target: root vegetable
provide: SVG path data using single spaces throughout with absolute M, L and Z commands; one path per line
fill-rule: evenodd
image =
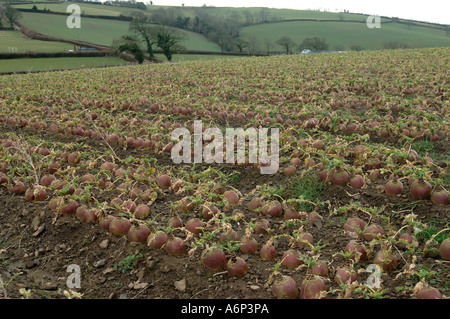
M 309 245 L 314 243 L 314 239 L 312 235 L 310 233 L 306 232 L 302 232 L 300 233 L 299 233 L 296 239 L 296 242 L 298 246 L 303 247 L 308 247 Z
M 421 200 L 428 199 L 430 195 L 430 193 L 432 189 L 431 185 L 427 182 L 425 181 L 417 181 L 413 183 L 412 183 L 410 187 L 410 191 L 411 197 L 414 200 Z
M 301 213 L 296 210 L 292 208 L 288 208 L 290 209 L 286 209 L 283 216 L 284 220 L 288 220 L 299 219 L 301 218 Z
M 84 214 L 84 218 L 83 219 L 87 222 L 94 222 L 98 220 L 98 213 L 99 213 L 98 209 L 94 208 L 90 208 L 86 210 Z
M 128 238 L 131 242 L 145 242 L 150 234 L 150 231 L 148 227 L 144 224 L 139 223 L 138 225 L 131 225 L 127 234 Z
M 335 281 L 338 285 L 345 284 L 349 284 L 356 281 L 358 278 L 357 274 L 355 271 L 347 269 L 348 268 L 338 268 L 336 271 L 334 279 Z
M 324 282 L 321 278 L 317 277 L 313 279 L 305 280 L 302 282 L 300 290 L 302 299 L 316 299 L 323 298 L 325 297 L 320 297 L 322 293 L 326 291 L 327 290 L 326 286 Z
M 331 177 L 331 180 L 334 185 L 342 186 L 347 184 L 348 183 L 350 179 L 349 174 L 345 171 L 341 169 L 337 169 L 339 170 L 334 171 Z
M 391 271 L 396 269 L 399 263 L 399 259 L 398 255 L 391 251 L 385 250 L 380 250 L 376 255 L 374 259 L 373 263 L 378 265 L 385 271 Z
M 450 259 L 450 237 L 442 241 L 439 250 L 441 258 L 447 261 L 449 261 Z
M 411 234 L 409 233 L 405 233 L 400 235 L 398 240 L 397 242 L 397 246 L 402 249 L 406 249 L 406 248 L 414 243 L 415 239 L 415 237 Z
M 219 236 L 219 241 L 223 243 L 229 241 L 238 241 L 239 239 L 239 234 L 234 230 L 230 228 L 222 232 Z
M 400 181 L 394 180 L 392 179 L 387 182 L 385 186 L 385 191 L 386 195 L 391 196 L 395 196 L 403 193 L 404 188 L 402 182 Z
M 121 205 L 124 210 L 130 213 L 134 213 L 136 209 L 137 206 L 134 201 L 130 200 L 127 200 Z
M 167 225 L 168 227 L 175 228 L 179 228 L 183 227 L 183 222 L 180 217 L 177 216 L 173 216 L 168 220 Z
M 239 200 L 240 200 L 239 196 L 235 191 L 229 190 L 230 191 L 225 191 L 223 194 L 224 197 L 230 205 L 235 205 L 239 204 Z
M 163 247 L 168 241 L 169 237 L 166 232 L 159 230 L 161 231 L 156 231 L 156 232 L 149 235 L 147 239 L 147 246 L 153 249 L 159 249 Z
M 439 290 L 435 288 L 431 287 L 424 287 L 426 288 L 422 288 L 420 292 L 416 295 L 417 299 L 442 299 L 442 296 Z
M 227 262 L 225 254 L 222 249 L 213 246 L 208 248 L 203 251 L 200 258 L 201 260 L 202 265 L 206 268 L 213 271 L 219 271 L 225 269 L 227 265 Z
M 52 182 L 56 179 L 55 176 L 54 176 L 50 174 L 46 174 L 40 179 L 40 183 L 41 185 L 46 187 L 50 186 Z
M 44 187 L 40 185 L 36 185 L 35 187 L 29 188 L 25 191 L 25 200 L 28 201 L 42 201 L 46 199 L 47 199 L 47 193 Z
M 434 204 L 439 205 L 447 205 L 449 202 L 449 195 L 447 191 L 443 190 L 439 191 L 436 191 L 431 193 L 431 200 Z
M 265 203 L 262 208 L 262 213 L 273 217 L 280 217 L 282 214 L 282 206 L 280 202 L 276 200 L 272 200 L 272 201 Z
M 256 234 L 267 234 L 270 230 L 270 222 L 266 219 L 260 219 L 255 222 L 255 228 L 254 230 Z
M 371 241 L 378 238 L 379 236 L 383 237 L 385 234 L 385 233 L 384 229 L 380 226 L 376 224 L 370 224 L 364 231 L 364 235 L 363 233 L 364 239 L 368 240 L 366 241 Z
M 363 261 L 367 257 L 367 253 L 365 248 L 363 244 L 359 243 L 355 240 L 351 240 L 347 245 L 345 249 L 345 252 L 351 252 L 351 257 L 349 257 L 355 261 Z
M 285 176 L 292 176 L 296 174 L 297 170 L 295 166 L 293 165 L 289 165 L 289 166 L 285 168 L 283 172 Z
M 262 207 L 263 204 L 261 198 L 253 198 L 248 205 L 248 209 L 251 211 L 254 211 L 259 208 Z
M 299 252 L 296 251 L 292 249 L 287 250 L 289 251 L 284 252 L 281 263 L 281 265 L 289 269 L 294 269 L 303 264 L 303 261 L 299 259 L 300 255 Z
M 60 214 L 71 215 L 71 214 L 75 214 L 78 207 L 78 203 L 74 200 L 72 199 L 70 199 L 66 202 L 61 203 L 61 204 L 58 211 Z
M 217 206 L 210 204 L 206 205 L 202 208 L 202 210 L 201 217 L 206 220 L 208 220 L 215 216 L 219 211 L 219 210 L 217 207 Z
M 366 225 L 366 223 L 361 219 L 357 217 L 353 217 L 353 218 L 348 219 L 346 223 L 344 225 L 344 231 L 345 231 L 352 237 L 357 237 L 359 233 L 363 231 Z
M 285 275 L 280 275 L 276 277 L 275 281 L 272 286 L 272 292 L 275 297 L 279 299 L 295 299 L 298 297 L 299 293 L 298 285 L 292 277 Z
M 123 217 L 115 217 L 110 221 L 108 229 L 111 233 L 115 235 L 122 236 L 127 235 L 131 227 L 131 224 L 129 220 Z
M 352 188 L 359 189 L 363 188 L 365 184 L 364 179 L 365 178 L 361 175 L 355 175 L 350 181 L 349 183 Z
M 204 223 L 199 219 L 195 217 L 190 219 L 186 222 L 185 227 L 186 229 L 195 235 L 198 235 L 203 232 Z
M 275 258 L 277 254 L 276 249 L 271 242 L 268 242 L 261 247 L 260 251 L 260 255 L 261 259 L 266 260 L 270 260 Z
M 317 212 L 313 211 L 308 214 L 308 225 L 314 225 L 316 222 L 320 221 L 322 217 Z
M 78 153 L 69 153 L 67 157 L 67 162 L 71 165 L 77 164 L 81 159 L 81 155 Z
M 324 261 L 313 266 L 312 271 L 313 274 L 319 276 L 327 277 L 329 272 L 328 266 Z
M 167 175 L 161 175 L 157 180 L 157 184 L 160 188 L 165 189 L 170 187 L 171 185 L 171 178 Z
M 174 237 L 169 239 L 164 247 L 165 247 L 165 251 L 170 255 L 177 256 L 181 256 L 185 254 L 186 252 L 186 245 L 182 239 L 178 237 Z
M 144 219 L 148 217 L 150 214 L 150 208 L 149 206 L 144 204 L 141 204 L 137 206 L 134 212 L 135 217 L 140 219 Z
M 76 218 L 84 220 L 85 218 L 86 209 L 87 211 L 88 207 L 85 205 L 80 205 L 82 206 L 78 206 L 75 212 L 75 214 Z
M 253 254 L 257 252 L 258 248 L 258 244 L 256 240 L 250 235 L 245 235 L 241 240 L 241 242 L 239 248 L 242 253 L 247 254 Z
M 109 229 L 110 222 L 115 218 L 113 215 L 107 215 L 100 218 L 100 226 L 105 229 Z
M 248 265 L 246 261 L 240 257 L 233 257 L 227 262 L 226 267 L 228 273 L 230 277 L 235 277 L 240 278 L 245 276 L 248 272 Z

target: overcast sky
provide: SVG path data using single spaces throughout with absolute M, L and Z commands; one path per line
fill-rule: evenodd
M 262 7 L 281 8 L 304 9 L 327 9 L 332 12 L 345 9 L 354 12 L 375 15 L 379 15 L 439 23 L 444 24 L 450 24 L 450 0 L 346 0 L 300 0 L 296 1 L 292 0 L 152 0 L 154 5 L 173 5 L 180 6 L 184 3 L 187 6 L 201 6 L 205 4 L 209 6 L 224 7 Z M 148 3 L 150 0 L 139 0 Z

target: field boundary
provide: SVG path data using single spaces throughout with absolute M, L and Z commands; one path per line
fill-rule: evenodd
M 40 73 L 47 72 L 56 72 L 73 70 L 75 69 L 69 68 L 64 69 L 60 68 L 61 69 L 56 69 L 38 70 L 20 71 L 0 72 L 0 76 L 12 75 L 19 74 Z M 126 63 L 122 64 L 124 65 L 112 65 L 92 66 L 86 66 L 81 69 L 91 69 L 115 67 L 118 67 L 126 65 Z
M 96 15 L 83 14 L 80 16 L 86 18 L 101 19 L 111 20 L 126 21 L 130 22 L 133 18 L 130 16 L 121 15 L 117 16 Z M 69 16 L 72 14 L 70 13 L 62 12 L 47 10 L 38 10 L 40 9 L 35 10 L 31 9 L 17 8 L 18 11 L 30 13 L 52 14 L 58 15 Z

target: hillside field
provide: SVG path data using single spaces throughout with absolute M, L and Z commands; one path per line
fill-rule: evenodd
M 82 18 L 81 28 L 75 28 L 71 29 L 66 26 L 67 16 L 38 13 L 23 12 L 20 22 L 27 28 L 46 35 L 56 37 L 93 43 L 108 46 L 112 44 L 113 40 L 118 39 L 122 36 L 128 34 L 129 22 L 90 18 Z M 182 30 L 187 39 L 182 44 L 189 50 L 220 51 L 218 45 L 207 40 L 203 36 L 186 30 Z
M 365 23 L 368 16 L 361 14 L 327 12 L 304 10 L 257 8 L 195 7 L 180 7 L 158 6 L 147 6 L 148 10 L 138 10 L 141 14 L 148 15 L 163 10 L 177 16 L 194 18 L 198 14 L 204 14 L 221 19 L 229 19 L 230 23 L 242 26 L 240 37 L 245 40 L 256 39 L 259 50 L 263 52 L 267 52 L 265 42 L 270 41 L 269 51 L 283 51 L 280 47 L 276 45 L 276 41 L 283 36 L 291 37 L 293 41 L 299 44 L 307 37 L 317 36 L 325 39 L 330 45 L 330 49 L 337 48 L 348 50 L 353 46 L 359 46 L 365 49 L 384 49 L 386 42 L 398 42 L 412 48 L 431 47 L 448 47 L 450 43 L 450 38 L 445 30 L 428 23 L 413 21 L 414 25 L 409 27 L 405 22 L 401 23 L 395 22 L 392 18 L 382 17 L 380 29 L 369 29 Z M 111 45 L 112 41 L 127 33 L 128 22 L 87 18 L 83 18 L 83 25 L 81 30 L 64 28 L 66 17 L 27 12 L 23 14 L 22 23 L 29 28 L 48 35 L 86 41 L 104 45 Z M 100 15 L 111 16 L 128 15 L 136 10 L 130 8 L 106 6 L 83 3 L 79 4 L 86 15 Z M 198 34 L 184 30 L 188 37 L 184 44 L 188 50 L 220 51 L 219 46 Z M 58 4 L 45 3 L 36 5 L 39 10 L 48 9 L 54 12 L 65 12 L 70 2 Z M 282 21 L 291 19 L 317 19 L 318 21 Z M 23 4 L 14 7 L 31 9 L 32 4 Z M 264 16 L 267 22 L 257 22 Z M 320 20 L 335 20 L 331 22 L 318 22 Z

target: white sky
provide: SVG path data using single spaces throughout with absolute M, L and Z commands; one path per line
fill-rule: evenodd
M 152 0 L 154 5 L 169 5 L 180 6 L 184 3 L 187 6 L 201 6 L 205 3 L 207 6 L 226 7 L 258 7 L 281 8 L 304 9 L 327 9 L 332 12 L 345 9 L 354 12 L 372 15 L 378 15 L 408 19 L 446 24 L 450 24 L 450 0 L 344 0 L 301 0 L 297 1 L 289 0 Z M 137 0 L 147 3 L 151 0 Z

